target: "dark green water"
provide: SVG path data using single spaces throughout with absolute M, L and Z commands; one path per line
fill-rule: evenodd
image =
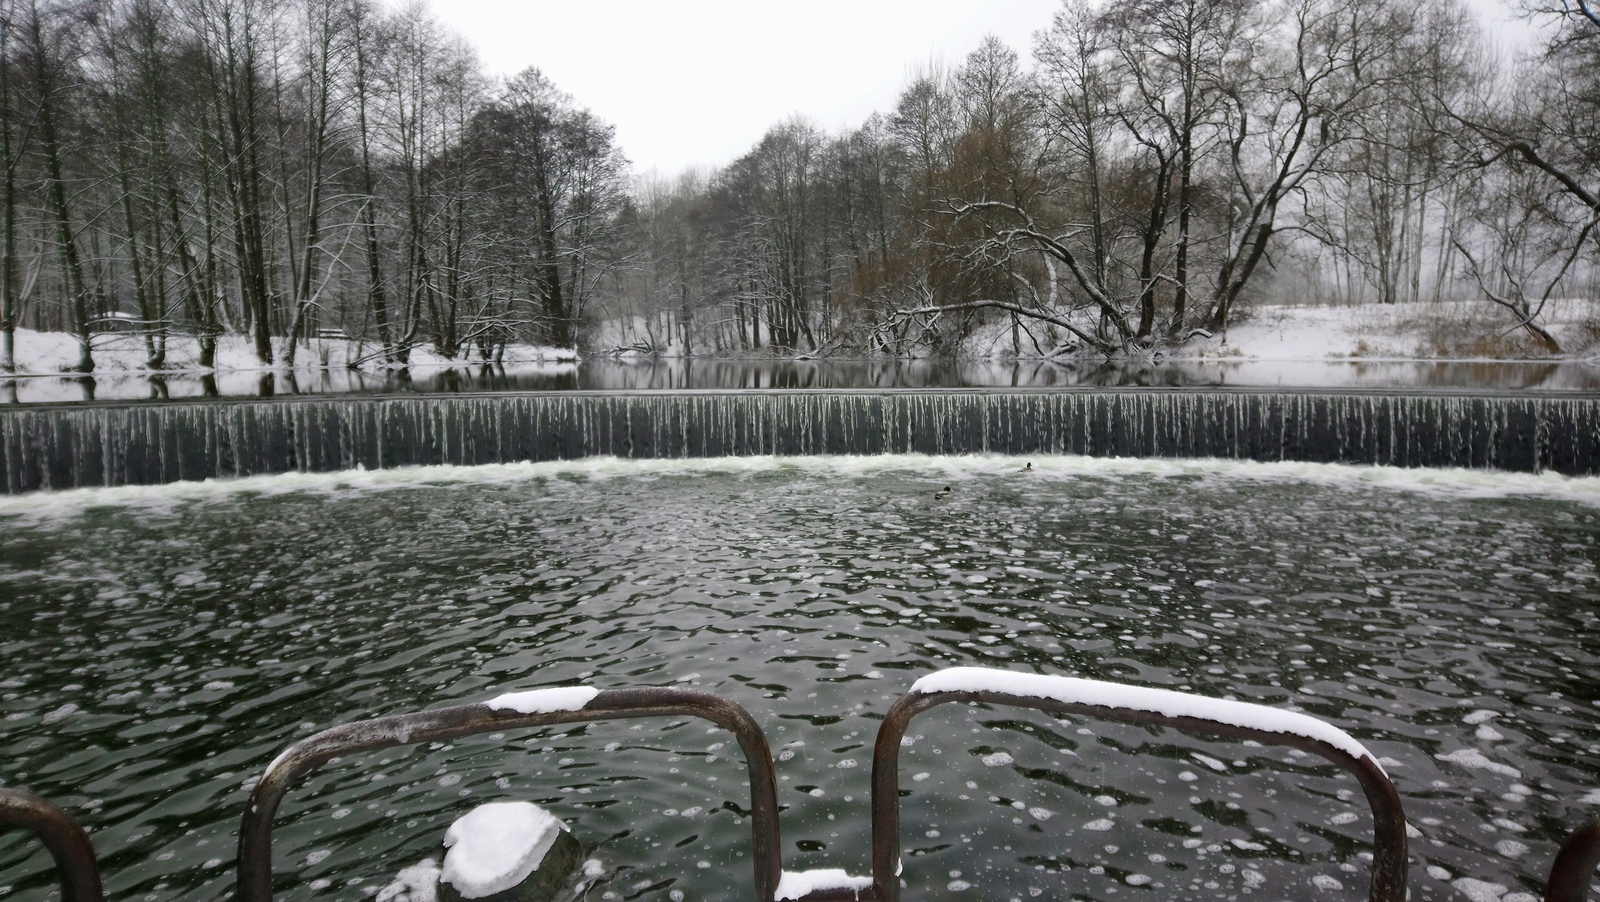
M 90 826 L 113 899 L 217 899 L 232 892 L 234 837 L 249 781 L 290 741 L 342 721 L 489 698 L 511 688 L 584 682 L 600 687 L 689 684 L 743 704 L 766 730 L 777 756 L 786 867 L 868 870 L 868 772 L 878 717 L 919 675 L 957 663 L 1096 677 L 1296 707 L 1348 729 L 1385 760 L 1413 822 L 1413 899 L 1502 898 L 1538 891 L 1562 834 L 1600 811 L 1600 481 L 1209 462 L 1041 460 L 1025 475 L 1018 459 L 883 458 L 567 464 L 300 477 L 0 499 L 0 781 L 54 798 Z M 912 898 L 1365 898 L 1368 818 L 1356 783 L 1293 753 L 1008 710 L 943 708 L 917 719 L 903 753 L 905 878 Z M 532 799 L 564 819 L 607 872 L 588 899 L 746 899 L 750 877 L 744 770 L 733 738 L 703 722 L 665 719 L 480 738 L 341 761 L 293 793 L 278 819 L 276 871 L 280 898 L 366 898 L 436 848 L 448 822 L 484 800 Z M 0 837 L 0 897 L 45 899 L 53 884 L 47 855 L 15 833 Z

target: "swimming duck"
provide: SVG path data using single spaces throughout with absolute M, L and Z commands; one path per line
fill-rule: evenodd
M 952 490 L 950 486 L 946 486 L 941 490 L 935 493 L 934 498 L 936 500 L 943 500 L 952 494 Z
M 1033 468 L 1030 460 L 1025 465 L 1022 472 L 1032 472 Z

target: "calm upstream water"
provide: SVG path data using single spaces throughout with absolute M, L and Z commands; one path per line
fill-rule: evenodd
M 1117 361 L 868 360 L 694 359 L 618 360 L 600 358 L 578 362 L 411 368 L 399 370 L 229 371 L 212 375 L 113 373 L 66 377 L 42 376 L 0 379 L 0 405 L 184 399 L 206 397 L 244 398 L 307 395 L 585 391 L 790 390 L 969 388 L 1209 387 L 1487 390 L 1600 393 L 1600 367 L 1585 361 L 1371 361 L 1171 360 L 1153 363 Z
M 785 866 L 868 872 L 868 788 L 872 742 L 882 712 L 922 674 L 956 664 L 1079 675 L 1296 707 L 1348 729 L 1381 757 L 1400 788 L 1413 829 L 1413 899 L 1532 899 L 1562 835 L 1600 809 L 1600 480 L 1319 466 L 1074 459 L 950 458 L 893 457 L 572 463 L 305 476 L 0 498 L 0 780 L 50 796 L 88 823 L 116 900 L 212 900 L 231 894 L 235 833 L 250 782 L 285 744 L 342 721 L 486 699 L 515 687 L 691 685 L 743 704 L 766 730 L 777 758 Z M 1356 783 L 1300 754 L 1013 710 L 947 706 L 916 719 L 902 754 L 904 873 L 911 899 L 1364 899 L 1370 819 Z M 448 823 L 482 801 L 528 798 L 563 818 L 605 871 L 588 899 L 730 899 L 749 895 L 747 782 L 733 737 L 701 721 L 666 718 L 484 737 L 341 760 L 292 793 L 278 819 L 276 868 L 280 898 L 366 898 L 437 849 Z M 13 833 L 0 838 L 0 897 L 44 899 L 53 885 L 48 856 Z

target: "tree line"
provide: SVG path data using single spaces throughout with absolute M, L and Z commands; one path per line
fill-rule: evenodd
M 340 335 L 364 339 L 372 359 L 401 364 L 421 345 L 453 357 L 473 350 L 492 356 L 510 340 L 536 340 L 570 347 L 606 270 L 619 264 L 629 170 L 610 129 L 532 69 L 498 85 L 485 75 L 471 48 L 446 32 L 419 2 L 391 10 L 371 0 L 43 0 L 0 2 L 0 147 L 5 169 L 0 266 L 0 364 L 10 365 L 18 326 L 69 332 L 79 337 L 81 371 L 93 369 L 92 339 L 101 329 L 129 329 L 144 337 L 148 367 L 160 369 L 173 336 L 198 340 L 201 365 L 212 366 L 219 335 L 249 335 L 259 361 L 290 363 L 312 336 Z
M 220 335 L 247 335 L 261 363 L 286 363 L 331 339 L 353 343 L 359 360 L 403 365 L 422 346 L 456 359 L 495 360 L 512 341 L 613 352 L 841 354 L 955 353 L 978 328 L 1001 329 L 1015 355 L 1138 352 L 1224 329 L 1250 299 L 1302 295 L 1383 304 L 1472 295 L 1500 304 L 1543 350 L 1562 350 L 1541 319 L 1553 298 L 1596 293 L 1600 233 L 1600 17 L 1590 0 L 1531 0 L 1538 45 L 1513 61 L 1496 54 L 1461 0 L 1130 0 L 1110 5 L 1068 0 L 1034 41 L 1031 66 L 993 37 L 956 66 L 930 65 L 908 81 L 893 108 L 835 135 L 797 116 L 775 125 L 750 152 L 719 170 L 635 180 L 612 129 L 533 68 L 500 83 L 416 1 L 395 9 L 367 0 L 0 0 L 0 368 L 11 367 L 18 327 L 77 335 L 80 371 L 92 370 L 95 335 L 116 328 L 142 335 L 149 368 L 162 369 L 170 340 L 198 341 L 201 365 L 213 365 Z

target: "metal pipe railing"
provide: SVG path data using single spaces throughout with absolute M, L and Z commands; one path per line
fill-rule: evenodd
M 505 699 L 374 719 L 336 726 L 291 745 L 271 763 L 255 787 L 240 824 L 237 895 L 242 902 L 267 902 L 272 898 L 271 847 L 273 821 L 283 798 L 299 781 L 337 756 L 514 729 L 643 717 L 688 716 L 703 718 L 734 733 L 744 754 L 750 786 L 755 900 L 771 902 L 782 875 L 776 784 L 769 742 L 743 707 L 710 693 L 674 688 L 579 690 L 579 701 L 555 710 L 540 707 L 527 714 Z M 812 891 L 801 902 L 899 902 L 899 749 L 913 717 L 937 706 L 960 702 L 1035 709 L 1057 715 L 1072 715 L 1295 748 L 1319 756 L 1356 775 L 1374 815 L 1374 845 L 1369 902 L 1401 902 L 1406 894 L 1406 827 L 1398 793 L 1380 766 L 1343 732 L 1327 727 L 1336 742 L 1301 733 L 1194 715 L 1205 706 L 1180 714 L 1134 706 L 1100 703 L 1063 693 L 1031 694 L 994 688 L 925 687 L 920 683 L 893 704 L 878 731 L 874 752 L 871 795 L 872 887 L 859 891 L 841 889 Z M 55 860 L 64 902 L 105 902 L 96 854 L 86 832 L 70 814 L 37 795 L 18 789 L 0 789 L 0 830 L 20 827 L 36 834 Z M 1600 857 L 1599 821 L 1575 829 L 1558 853 L 1548 878 L 1544 902 L 1586 902 Z M 1061 677 L 1016 674 L 1034 682 L 1033 687 L 1094 685 L 1115 692 L 1162 692 Z M 1228 702 L 1281 716 L 1278 709 Z M 575 690 L 535 690 L 529 694 L 569 693 Z
M 761 729 L 741 706 L 710 693 L 672 688 L 600 690 L 577 709 L 525 713 L 481 703 L 378 718 L 334 727 L 289 746 L 269 767 L 253 791 L 242 821 L 239 840 L 237 896 L 243 902 L 268 902 L 271 898 L 271 838 L 274 814 L 290 787 L 334 756 L 514 729 L 606 720 L 685 715 L 703 718 L 734 733 L 743 751 L 749 775 L 754 859 L 755 897 L 759 902 L 772 902 L 781 872 L 775 779 L 769 744 Z
M 0 829 L 17 828 L 29 830 L 37 836 L 55 861 L 64 902 L 102 902 L 105 898 L 95 852 L 87 834 L 75 819 L 58 806 L 30 792 L 12 789 L 0 789 Z
M 1253 740 L 1266 745 L 1288 746 L 1323 757 L 1355 775 L 1360 782 L 1374 815 L 1374 854 L 1369 902 L 1401 902 L 1405 899 L 1407 846 L 1404 814 L 1397 791 L 1382 769 L 1369 756 L 1360 758 L 1328 742 L 1303 735 L 1254 728 L 1195 716 L 1172 716 L 1149 710 L 1078 702 L 990 689 L 977 691 L 919 691 L 916 687 L 895 702 L 880 726 L 875 747 L 872 780 L 872 809 L 873 889 L 878 902 L 899 902 L 900 825 L 898 760 L 903 737 L 912 718 L 938 705 L 970 702 L 1009 707 L 1031 708 L 1058 715 L 1073 715 L 1143 726 L 1158 726 L 1238 740 Z M 1031 680 L 1062 680 L 1064 685 L 1094 682 L 1027 675 Z M 1112 690 L 1128 688 L 1102 682 Z M 1276 713 L 1276 709 L 1252 706 Z
M 1588 897 L 1597 867 L 1600 867 L 1600 821 L 1595 821 L 1575 829 L 1560 849 L 1552 866 L 1544 897 L 1545 902 L 1584 902 Z

